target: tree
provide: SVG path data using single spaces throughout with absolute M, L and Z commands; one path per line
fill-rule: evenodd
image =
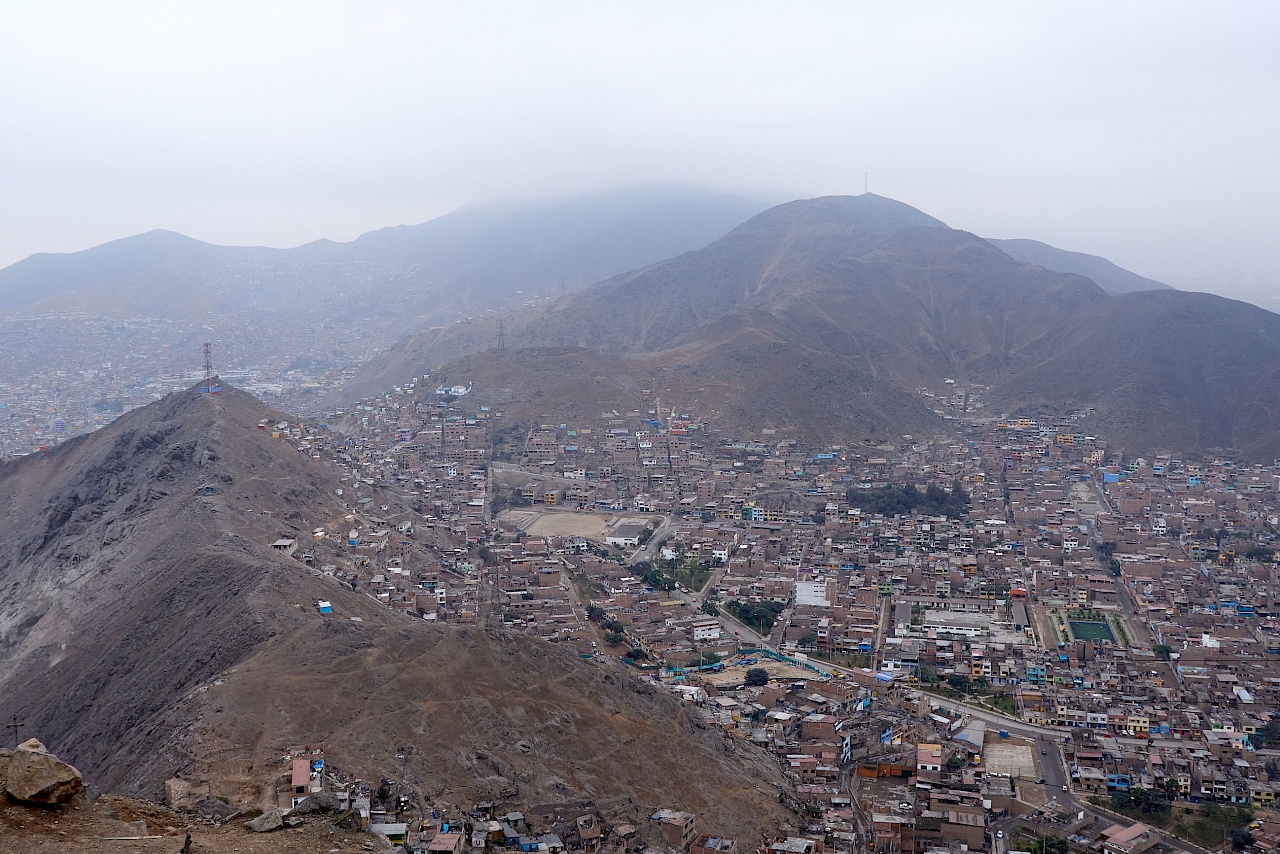
M 1258 729 L 1255 733 L 1250 736 L 1251 743 L 1260 748 L 1280 746 L 1280 718 L 1274 718 Z
M 596 622 L 602 621 L 606 615 L 605 609 L 595 604 L 591 604 L 587 606 L 586 613 L 588 620 Z
M 766 668 L 757 667 L 753 667 L 748 669 L 745 675 L 745 685 L 755 687 L 767 685 L 769 681 L 769 676 Z
M 623 633 L 619 631 L 610 631 L 605 634 L 604 639 L 606 644 L 612 646 L 620 645 L 624 639 Z
M 744 624 L 764 635 L 768 635 L 772 630 L 777 618 L 785 608 L 785 604 L 772 600 L 767 600 L 755 603 L 732 600 L 725 606 L 725 610 Z
M 719 609 L 715 603 L 715 602 L 708 600 L 709 601 L 704 601 L 700 607 L 702 612 L 710 616 L 717 616 L 719 613 Z
M 1231 830 L 1229 835 L 1231 844 L 1238 849 L 1243 849 L 1253 844 L 1254 839 L 1250 831 L 1246 828 L 1235 828 Z
M 959 691 L 967 691 L 969 686 L 969 681 L 968 677 L 961 674 L 954 673 L 947 676 L 948 685 L 952 688 Z
M 955 772 L 961 770 L 965 764 L 964 758 L 958 753 L 953 753 L 948 759 L 944 766 L 948 769 L 947 770 Z
M 1163 793 L 1139 788 L 1134 790 L 1131 795 L 1132 801 L 1143 814 L 1154 815 L 1164 814 L 1170 812 L 1170 803 Z
M 1173 648 L 1167 644 L 1156 644 L 1153 648 L 1153 652 L 1159 657 L 1166 660 L 1169 659 Z

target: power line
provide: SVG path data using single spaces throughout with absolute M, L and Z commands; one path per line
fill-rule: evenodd
M 24 723 L 20 721 L 18 715 L 14 714 L 9 723 L 4 725 L 4 728 L 11 731 L 14 741 L 14 748 L 18 748 L 18 732 L 24 727 Z

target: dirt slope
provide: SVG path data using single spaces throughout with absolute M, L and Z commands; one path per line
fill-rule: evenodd
M 670 697 L 624 673 L 582 661 L 570 650 L 530 639 L 433 626 L 393 612 L 268 547 L 277 536 L 307 536 L 313 527 L 341 524 L 337 474 L 257 425 L 284 417 L 230 387 L 218 397 L 184 391 L 130 413 L 102 431 L 0 467 L 0 538 L 8 547 L 0 557 L 0 718 L 16 715 L 58 755 L 81 769 L 91 789 L 158 797 L 170 776 L 194 779 L 241 803 L 259 803 L 269 790 L 286 747 L 323 741 L 338 764 L 368 778 L 411 777 L 433 793 L 490 790 L 538 803 L 587 797 L 635 805 L 635 818 L 653 807 L 716 808 L 724 815 L 723 832 L 756 831 L 784 817 L 775 788 L 784 784 L 775 759 L 700 726 Z M 318 563 L 343 564 L 345 549 L 329 540 L 313 544 Z M 334 603 L 334 615 L 320 616 L 313 603 L 322 597 Z M 408 560 L 430 562 L 426 543 Z
M 203 723 L 192 735 L 207 758 L 193 765 L 192 774 L 213 773 L 231 787 L 239 778 L 246 793 L 254 792 L 280 768 L 279 756 L 304 733 L 323 745 L 337 765 L 368 780 L 388 775 L 430 795 L 460 804 L 490 800 L 529 804 L 583 798 L 602 803 L 625 799 L 619 817 L 642 821 L 645 810 L 673 802 L 727 831 L 758 834 L 785 816 L 778 806 L 778 789 L 786 786 L 773 756 L 710 727 L 667 692 L 608 665 L 584 663 L 568 648 L 474 629 L 412 625 L 380 628 L 339 619 L 310 625 L 253 656 L 188 706 Z

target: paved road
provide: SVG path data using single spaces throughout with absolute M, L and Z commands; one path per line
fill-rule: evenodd
M 1133 823 L 1133 819 L 1104 812 L 1076 795 L 1075 790 L 1071 788 L 1065 756 L 1062 752 L 1062 738 L 1067 730 L 1012 721 L 1008 718 L 959 702 L 971 716 L 996 725 L 1010 734 L 1033 739 L 1041 755 L 1041 772 L 1044 777 L 1044 794 L 1048 800 L 1052 800 L 1071 816 L 1083 812 L 1087 818 L 1108 823 L 1123 822 Z M 1153 827 L 1166 846 L 1189 854 L 1206 854 L 1203 848 Z M 1015 818 L 995 823 L 998 831 L 1017 823 Z
M 627 561 L 628 565 L 633 565 L 642 561 L 656 562 L 660 549 L 659 543 L 666 535 L 675 522 L 674 517 L 666 516 L 646 542 L 635 551 Z
M 1084 812 L 1087 817 L 1109 823 L 1134 821 L 1101 811 L 1076 795 L 1074 790 L 1064 789 L 1069 783 L 1066 761 L 1062 751 L 1063 737 L 1071 732 L 1069 728 L 1044 727 L 1023 722 L 973 706 L 924 692 L 952 707 L 959 706 L 973 718 L 977 718 L 1015 735 L 1035 740 L 1037 750 L 1041 750 L 1041 772 L 1045 780 L 1046 796 L 1057 801 L 1069 815 Z M 1206 854 L 1206 850 L 1157 829 L 1163 843 L 1186 854 Z M 998 830 L 1015 821 L 1011 819 L 994 825 Z

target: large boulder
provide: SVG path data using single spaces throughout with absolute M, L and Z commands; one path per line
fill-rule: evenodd
M 336 813 L 342 811 L 342 804 L 337 795 L 331 792 L 321 792 L 307 797 L 291 810 L 292 814 L 302 815 L 320 813 Z
M 284 825 L 284 813 L 277 808 L 269 811 L 247 822 L 246 825 L 249 829 L 255 832 L 269 832 L 281 829 Z
M 194 809 L 204 817 L 219 822 L 225 821 L 237 815 L 241 812 L 240 808 L 228 804 L 214 798 L 204 798 L 194 802 Z
M 6 789 L 10 796 L 18 801 L 47 805 L 62 804 L 84 790 L 82 776 L 78 770 L 49 753 L 42 743 L 33 738 L 24 743 L 14 750 L 8 761 Z

